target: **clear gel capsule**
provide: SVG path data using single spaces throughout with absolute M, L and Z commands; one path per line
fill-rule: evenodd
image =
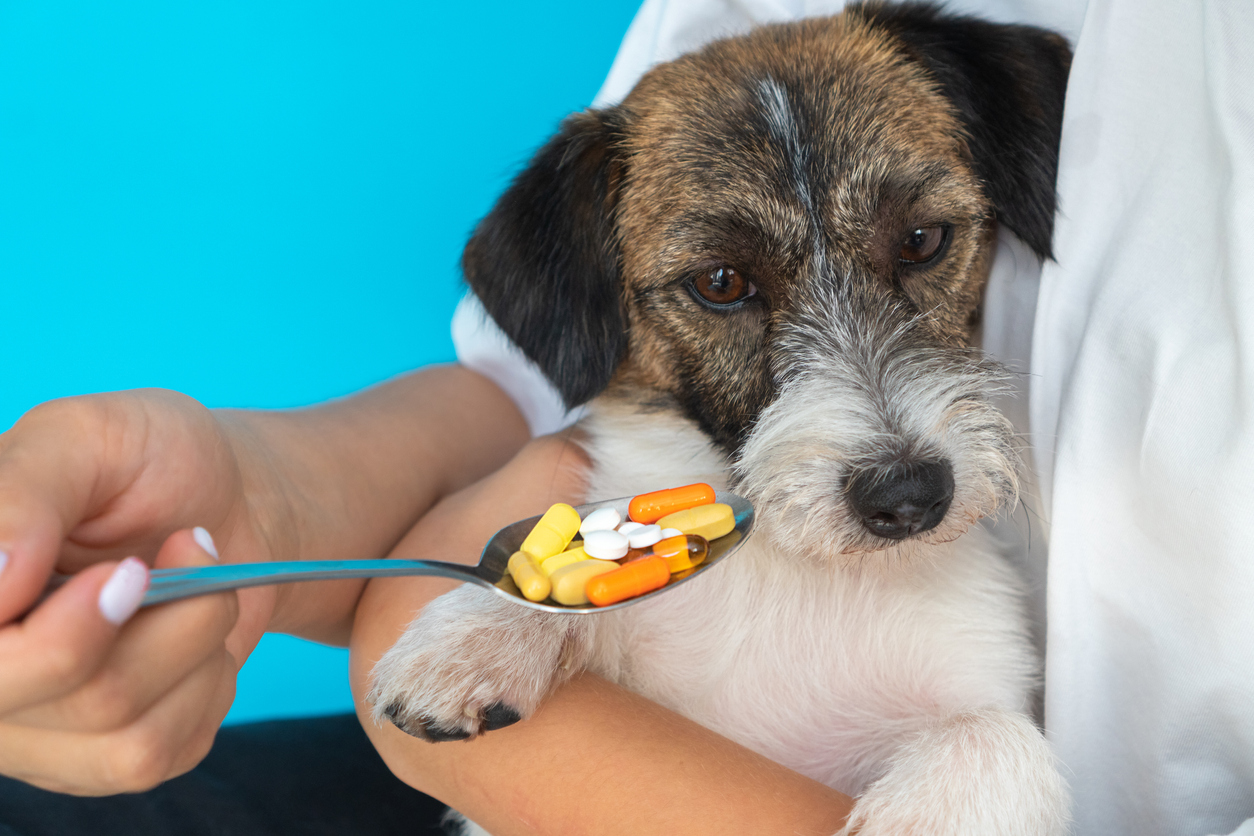
M 672 575 L 687 570 L 704 562 L 709 552 L 709 543 L 705 538 L 698 535 L 681 535 L 662 539 L 648 548 L 630 551 L 620 562 L 624 564 L 643 557 L 658 556 L 665 560 Z

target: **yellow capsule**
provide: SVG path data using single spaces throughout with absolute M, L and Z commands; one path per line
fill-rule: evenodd
M 735 528 L 735 517 L 733 509 L 725 503 L 715 503 L 687 509 L 669 515 L 658 520 L 657 524 L 663 528 L 674 528 L 686 534 L 702 536 L 710 542 L 729 533 Z
M 551 597 L 560 604 L 571 606 L 585 605 L 589 603 L 586 593 L 587 582 L 594 577 L 620 568 L 617 562 L 593 559 L 588 559 L 565 566 L 555 571 L 549 579 L 551 583 Z
M 533 555 L 521 550 L 514 553 L 508 561 L 507 568 L 515 583 L 526 599 L 537 602 L 541 601 L 549 596 L 551 588 L 550 580 L 541 569 L 540 565 Z
M 578 531 L 581 521 L 578 513 L 571 505 L 558 503 L 550 507 L 533 528 L 519 548 L 531 554 L 540 561 L 564 551 Z
M 550 576 L 557 570 L 572 563 L 590 559 L 583 548 L 579 546 L 545 559 L 540 563 L 540 567 L 546 576 Z

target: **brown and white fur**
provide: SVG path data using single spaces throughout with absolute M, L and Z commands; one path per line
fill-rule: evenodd
M 375 715 L 430 741 L 464 739 L 529 716 L 552 687 L 578 669 L 590 669 L 814 779 L 858 798 L 846 831 L 864 836 L 1064 834 L 1068 792 L 1030 714 L 1039 666 L 1028 637 L 1021 584 L 975 522 L 1015 501 L 1017 461 L 1010 424 L 990 403 L 1002 380 L 998 367 L 970 348 L 998 223 L 1014 231 L 1043 258 L 1049 254 L 1058 138 L 1069 51 L 1057 35 L 945 15 L 926 5 L 864 5 L 831 18 L 763 28 L 651 70 L 621 106 L 574 116 L 536 157 L 477 230 L 463 259 L 468 281 L 495 319 L 574 404 L 590 402 L 584 425 L 594 466 L 588 496 L 611 498 L 701 480 L 745 494 L 757 508 L 760 530 L 732 559 L 664 596 L 592 618 L 525 611 L 476 588 L 464 587 L 432 603 L 374 669 Z

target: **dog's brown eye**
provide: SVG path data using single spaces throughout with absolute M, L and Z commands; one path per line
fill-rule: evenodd
M 727 267 L 719 267 L 700 275 L 692 281 L 692 287 L 703 300 L 715 306 L 727 306 L 735 304 L 756 294 L 757 290 L 754 284 L 733 268 Z
M 909 233 L 904 240 L 899 255 L 900 262 L 913 265 L 925 263 L 937 257 L 945 247 L 948 241 L 950 227 L 946 225 L 938 225 L 918 228 Z

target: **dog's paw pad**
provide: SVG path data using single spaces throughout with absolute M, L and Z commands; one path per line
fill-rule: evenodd
M 432 723 L 424 723 L 421 725 L 422 731 L 421 738 L 433 743 L 453 741 L 466 740 L 474 736 L 474 732 L 464 729 L 450 729 L 442 728 Z
M 462 728 L 450 728 L 441 726 L 432 718 L 407 716 L 403 705 L 400 701 L 389 704 L 383 711 L 383 715 L 399 729 L 409 735 L 430 742 L 443 742 L 469 739 L 475 735 L 475 731 Z
M 498 702 L 487 708 L 484 714 L 484 729 L 490 731 L 513 725 L 521 720 L 522 716 L 520 712 L 508 705 Z
M 516 723 L 533 713 L 548 690 L 582 662 L 582 647 L 587 628 L 557 616 L 523 611 L 476 587 L 463 587 L 432 602 L 376 664 L 368 700 L 376 706 L 376 721 L 388 721 L 415 737 L 435 741 L 462 740 Z

